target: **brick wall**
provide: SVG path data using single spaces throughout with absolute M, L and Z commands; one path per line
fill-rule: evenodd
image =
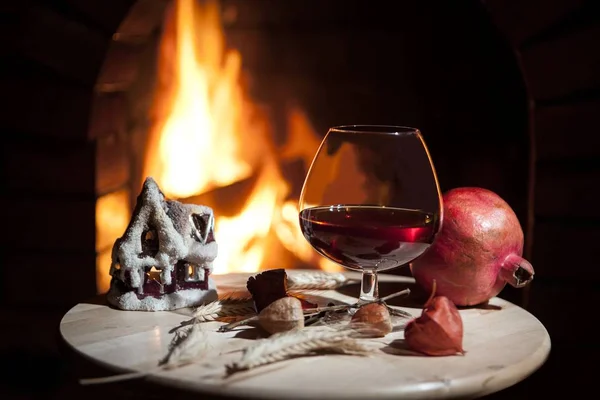
M 595 261 L 595 248 L 600 237 L 600 216 L 592 194 L 600 178 L 600 140 L 598 134 L 600 122 L 600 53 L 596 50 L 600 35 L 600 8 L 597 2 L 581 0 L 531 0 L 519 2 L 487 0 L 486 4 L 496 23 L 510 41 L 519 57 L 530 95 L 531 124 L 535 151 L 532 159 L 533 181 L 531 187 L 531 260 L 536 269 L 536 277 L 529 289 L 527 308 L 545 324 L 552 339 L 552 351 L 548 361 L 530 382 L 530 394 L 539 393 L 540 389 L 573 396 L 584 393 L 594 380 L 592 373 L 586 366 L 598 359 L 600 347 L 592 331 L 586 328 L 589 320 L 587 309 L 600 294 L 600 277 Z M 574 329 L 574 321 L 578 321 L 583 329 Z

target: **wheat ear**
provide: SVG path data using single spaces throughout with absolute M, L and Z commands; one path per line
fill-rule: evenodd
M 322 330 L 299 329 L 275 334 L 244 349 L 242 359 L 226 366 L 227 373 L 231 374 L 239 371 L 246 370 L 294 357 L 306 355 L 312 355 L 319 351 L 325 351 L 356 355 L 365 355 L 373 350 L 351 337 L 358 332 L 352 329 L 338 330 Z
M 249 315 L 256 314 L 254 303 L 251 297 L 234 298 L 232 297 L 225 297 L 225 298 L 201 305 L 194 310 L 192 315 L 196 321 L 201 322 L 214 321 L 220 318 L 227 317 L 244 317 Z
M 207 353 L 209 349 L 207 337 L 207 333 L 199 328 L 199 324 L 193 324 L 191 327 L 183 331 L 176 332 L 174 337 L 169 345 L 167 354 L 162 358 L 157 367 L 144 371 L 140 371 L 120 374 L 106 377 L 82 379 L 78 382 L 82 385 L 103 384 L 142 378 L 152 373 L 165 369 L 172 369 L 193 363 L 200 359 Z
M 332 273 L 321 271 L 310 271 L 312 272 L 292 273 L 288 274 L 287 282 L 289 290 L 312 289 L 326 290 L 339 288 L 350 281 L 343 273 Z

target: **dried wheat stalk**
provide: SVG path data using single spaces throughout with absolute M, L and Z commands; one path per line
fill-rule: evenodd
M 275 334 L 244 349 L 241 360 L 226 366 L 228 375 L 239 371 L 246 370 L 284 360 L 293 357 L 313 355 L 321 351 L 334 352 L 353 355 L 367 355 L 373 350 L 356 339 L 357 331 L 352 329 L 336 330 L 323 330 L 299 329 Z
M 167 354 L 160 360 L 157 367 L 144 371 L 139 371 L 98 378 L 81 379 L 80 384 L 84 385 L 99 384 L 103 384 L 141 378 L 158 371 L 162 369 L 172 369 L 184 366 L 195 362 L 202 358 L 208 353 L 209 349 L 207 337 L 207 333 L 199 328 L 199 324 L 194 324 L 186 330 L 176 332 L 174 337 L 169 345 Z
M 221 299 L 199 306 L 194 310 L 192 315 L 197 322 L 201 322 L 214 321 L 220 318 L 231 317 L 243 317 L 256 314 L 254 303 L 251 297 L 231 297 L 227 296 Z
M 339 288 L 350 281 L 343 273 L 330 273 L 322 271 L 309 271 L 311 272 L 293 273 L 289 274 L 287 280 L 289 290 L 314 289 L 326 290 Z
M 171 369 L 190 364 L 196 361 L 208 352 L 209 349 L 207 336 L 206 332 L 201 329 L 198 324 L 193 324 L 189 329 L 177 332 L 171 342 L 169 346 L 167 355 L 159 362 L 159 366 L 167 369 Z

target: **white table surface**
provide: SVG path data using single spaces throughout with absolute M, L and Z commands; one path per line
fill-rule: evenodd
M 550 338 L 544 326 L 532 315 L 520 307 L 499 298 L 493 298 L 487 307 L 460 309 L 464 325 L 464 356 L 429 357 L 417 355 L 406 350 L 401 329 L 379 339 L 371 339 L 380 350 L 368 357 L 329 354 L 292 359 L 225 377 L 225 365 L 242 357 L 238 350 L 255 342 L 258 329 L 247 326 L 224 334 L 216 331 L 222 322 L 207 322 L 202 325 L 209 333 L 208 339 L 215 350 L 216 356 L 207 361 L 172 370 L 159 370 L 144 378 L 160 385 L 171 386 L 180 390 L 245 398 L 289 399 L 388 399 L 409 398 L 436 399 L 462 397 L 478 397 L 504 389 L 526 378 L 543 364 L 550 351 Z M 173 336 L 169 331 L 190 318 L 190 309 L 159 312 L 124 311 L 91 302 L 78 304 L 65 314 L 60 325 L 60 332 L 66 343 L 80 355 L 116 373 L 155 369 Z M 244 292 L 248 273 L 214 276 L 220 294 L 235 290 Z M 379 281 L 398 290 L 415 285 L 411 278 L 382 274 Z M 334 290 L 311 292 L 322 306 L 330 299 L 353 302 L 354 298 Z M 422 312 L 418 305 L 410 302 L 410 296 L 398 307 L 416 316 Z M 357 278 L 357 274 L 348 271 L 348 277 Z

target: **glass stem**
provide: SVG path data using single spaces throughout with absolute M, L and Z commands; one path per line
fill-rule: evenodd
M 371 302 L 379 298 L 378 285 L 378 279 L 376 270 L 368 270 L 364 269 L 362 275 L 360 295 L 358 303 L 359 305 L 366 302 Z

